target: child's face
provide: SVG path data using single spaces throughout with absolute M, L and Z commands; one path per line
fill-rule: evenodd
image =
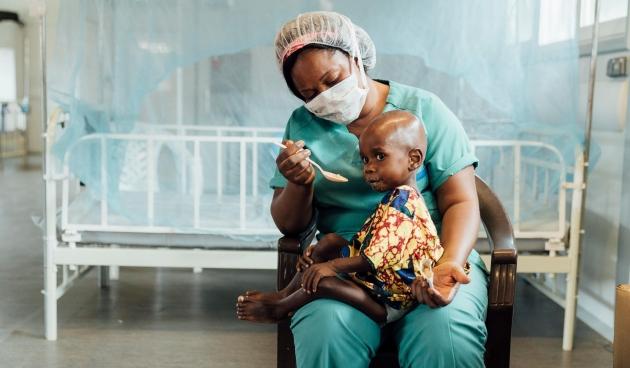
M 409 154 L 403 146 L 396 143 L 394 139 L 384 139 L 376 134 L 371 134 L 367 136 L 362 135 L 360 141 L 360 152 L 364 167 L 363 171 L 365 180 L 375 191 L 383 192 L 408 183 L 410 175 L 414 173 L 410 159 Z

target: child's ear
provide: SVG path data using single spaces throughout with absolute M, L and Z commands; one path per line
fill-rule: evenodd
M 422 165 L 423 159 L 423 154 L 421 150 L 419 149 L 413 149 L 409 151 L 409 168 L 408 166 L 409 171 L 412 171 L 417 169 Z

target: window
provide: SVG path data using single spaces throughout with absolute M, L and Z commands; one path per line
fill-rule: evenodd
M 581 55 L 588 55 L 591 51 L 591 46 L 595 6 L 595 0 L 541 0 L 538 4 L 538 23 L 535 28 L 537 32 L 537 41 L 540 46 L 555 45 L 574 38 L 577 31 Z M 599 52 L 610 52 L 630 49 L 630 28 L 627 21 L 630 0 L 600 0 L 599 21 L 599 40 L 598 44 Z
M 599 23 L 599 37 L 598 46 L 599 52 L 608 52 L 624 50 L 628 49 L 630 44 L 627 19 L 629 2 L 628 0 L 600 0 Z M 592 37 L 595 6 L 595 0 L 580 0 L 580 19 L 579 24 L 580 52 L 583 56 L 590 54 L 592 45 L 591 43 Z
M 628 0 L 601 0 L 599 19 L 600 23 L 603 23 L 615 20 L 623 20 L 623 18 L 627 17 L 628 9 Z M 580 19 L 580 27 L 592 26 L 593 22 L 595 7 L 595 0 L 581 0 Z
M 573 39 L 575 35 L 575 15 L 576 4 L 575 0 L 541 0 L 539 12 L 539 24 L 538 43 L 542 46 Z

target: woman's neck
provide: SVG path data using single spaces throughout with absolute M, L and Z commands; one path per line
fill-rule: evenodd
M 368 78 L 369 89 L 364 106 L 358 118 L 347 126 L 349 132 L 358 137 L 370 123 L 373 118 L 383 112 L 389 91 L 389 86 L 375 81 L 370 78 Z

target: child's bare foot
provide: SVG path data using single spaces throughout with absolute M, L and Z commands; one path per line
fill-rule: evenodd
M 237 317 L 242 320 L 246 320 L 254 322 L 269 323 L 276 323 L 288 316 L 286 314 L 281 312 L 278 306 L 279 299 L 275 298 L 275 296 L 270 296 L 264 293 L 257 293 L 259 294 L 251 295 L 239 296 L 237 302 Z M 267 293 L 271 295 L 276 293 Z
M 284 294 L 283 291 L 275 292 L 262 292 L 254 290 L 255 291 L 247 291 L 241 296 L 245 296 L 249 297 L 254 300 L 261 301 L 276 301 L 286 297 L 287 295 Z

